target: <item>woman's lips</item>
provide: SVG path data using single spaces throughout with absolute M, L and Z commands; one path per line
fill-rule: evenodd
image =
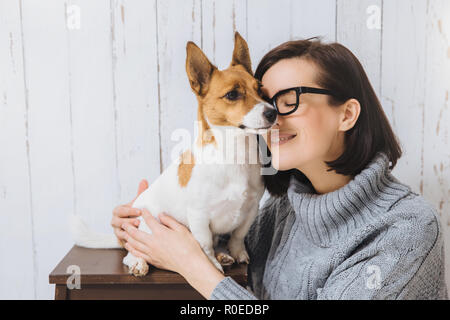
M 274 134 L 271 131 L 270 139 L 271 145 L 281 145 L 286 143 L 293 139 L 298 135 L 294 133 L 278 133 L 278 135 Z

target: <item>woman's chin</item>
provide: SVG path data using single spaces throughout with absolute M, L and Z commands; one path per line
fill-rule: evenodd
M 272 159 L 272 167 L 277 170 L 279 171 L 283 171 L 291 169 L 288 165 L 281 162 L 281 163 L 278 161 L 273 161 L 273 157 Z

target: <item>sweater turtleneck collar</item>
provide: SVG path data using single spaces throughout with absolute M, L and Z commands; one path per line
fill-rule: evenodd
M 311 186 L 297 180 L 295 176 L 291 176 L 290 184 L 287 192 L 288 198 L 305 233 L 312 242 L 319 246 L 325 247 L 329 246 L 335 241 L 344 237 L 353 230 L 367 224 L 389 210 L 397 201 L 410 193 L 410 188 L 399 182 L 389 171 L 389 160 L 386 154 L 379 152 L 367 166 L 347 184 L 337 190 L 323 194 L 317 194 Z

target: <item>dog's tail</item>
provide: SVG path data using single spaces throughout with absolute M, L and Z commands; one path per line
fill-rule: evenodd
M 114 234 L 105 234 L 97 233 L 91 230 L 78 215 L 72 214 L 70 217 L 70 229 L 76 245 L 87 248 L 93 248 L 97 249 L 104 248 L 122 248 L 118 239 Z

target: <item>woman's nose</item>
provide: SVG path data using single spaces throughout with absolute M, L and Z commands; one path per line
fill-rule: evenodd
M 284 120 L 284 116 L 280 115 L 278 115 L 273 125 L 272 124 L 272 129 L 279 129 L 280 131 L 281 127 L 283 127 L 285 119 Z

